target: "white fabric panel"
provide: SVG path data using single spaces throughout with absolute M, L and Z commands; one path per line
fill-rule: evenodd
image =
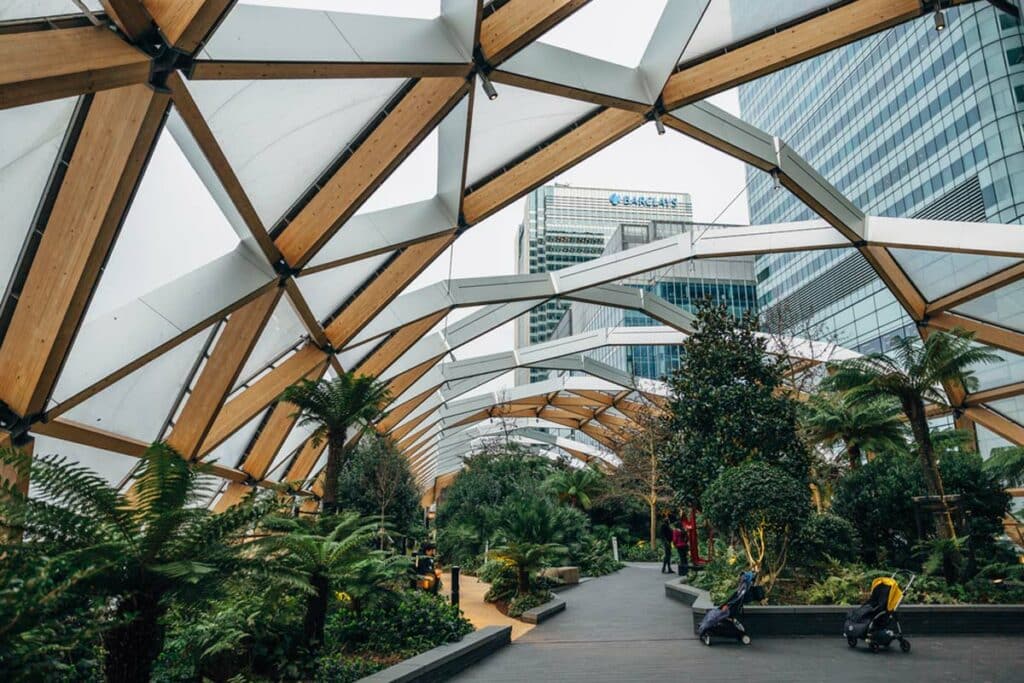
M 596 105 L 496 83 L 500 96 L 490 101 L 477 82 L 471 127 L 472 131 L 467 172 L 467 184 L 472 184 L 528 151 L 535 146 L 596 109 Z
M 762 0 L 712 0 L 680 61 L 685 62 L 721 49 L 766 31 L 776 26 L 787 23 L 833 4 L 835 0 L 773 0 L 769 3 Z
M 157 441 L 161 436 L 160 431 L 173 410 L 177 399 L 212 331 L 212 328 L 200 333 L 67 412 L 65 417 L 72 421 L 146 442 Z
M 441 0 L 441 17 L 451 37 L 456 48 L 460 50 L 466 60 L 471 61 L 474 47 L 477 41 L 476 29 L 481 2 L 477 0 Z
M 32 434 L 35 440 L 34 453 L 37 456 L 57 454 L 88 467 L 112 485 L 118 484 L 138 461 L 137 458 L 86 446 L 40 434 Z M 30 496 L 38 496 L 38 491 L 34 489 L 30 481 Z
M 628 67 L 634 67 L 639 64 L 666 4 L 666 0 L 645 0 L 641 2 L 624 3 L 619 0 L 591 0 L 541 37 L 538 41 L 613 62 Z
M 290 299 L 286 293 L 281 298 L 263 330 L 232 389 L 234 390 L 264 369 L 276 358 L 295 345 L 308 331 L 295 310 Z
M 317 319 L 322 321 L 332 314 L 381 266 L 390 258 L 394 252 L 387 252 L 358 261 L 297 278 L 296 283 Z
M 346 350 L 336 355 L 338 360 L 342 367 L 347 371 L 353 370 L 376 346 L 371 343 L 357 346 Z
M 30 231 L 35 213 L 40 203 L 77 102 L 77 98 L 66 98 L 48 102 L 0 110 L 0 218 L 0 242 L 4 245 L 0 252 L 0 298 L 5 292 L 18 261 L 21 249 Z M 0 19 L 5 10 L 0 9 Z
M 313 428 L 309 426 L 299 426 L 297 423 L 292 429 L 286 438 L 281 448 L 275 457 L 267 471 L 267 477 L 271 479 L 279 481 L 283 480 L 287 472 L 283 465 L 288 461 L 293 452 L 297 449 L 305 442 L 312 432 Z
M 440 18 L 422 19 L 262 6 L 238 5 L 225 19 L 203 51 L 203 57 L 221 60 L 354 62 L 463 62 L 467 60 L 454 45 L 446 27 Z
M 272 409 L 268 408 L 252 419 L 203 458 L 203 462 L 214 463 L 233 468 L 237 468 L 246 450 L 255 436 L 258 429 L 266 415 Z
M 659 93 L 651 91 L 645 87 L 641 74 L 636 70 L 542 42 L 537 42 L 527 46 L 499 66 L 501 70 L 580 88 L 637 102 L 653 103 Z
M 437 191 L 438 163 L 438 133 L 436 128 L 422 140 L 367 199 L 356 211 L 356 215 L 378 211 L 412 202 L 425 201 L 435 196 Z
M 83 13 L 72 0 L 5 0 L 0 7 L 0 21 L 9 21 L 42 17 L 66 15 L 79 15 Z M 98 12 L 103 11 L 100 0 L 85 0 L 84 4 L 91 10 Z
M 1018 281 L 976 299 L 971 300 L 955 308 L 952 312 L 975 318 L 996 325 L 1024 332 L 1024 285 L 1024 281 Z
M 53 397 L 60 402 L 221 310 L 275 278 L 273 272 L 254 263 L 247 249 L 239 246 L 236 250 L 116 310 L 86 321 L 79 331 L 57 384 Z
M 1018 263 L 1019 259 L 1001 257 L 894 248 L 890 250 L 895 259 L 911 279 L 927 300 L 933 300 Z
M 402 79 L 328 79 L 322 80 L 190 81 L 189 88 L 262 221 L 269 227 L 277 222 L 383 107 L 403 83 Z
M 467 94 L 438 125 L 437 196 L 454 223 L 459 214 L 464 190 L 463 179 L 467 149 L 467 136 L 469 132 L 470 98 Z
M 978 381 L 978 390 L 981 391 L 1019 382 L 1024 380 L 1024 356 L 1001 349 L 994 350 L 1002 360 L 995 363 L 971 366 Z

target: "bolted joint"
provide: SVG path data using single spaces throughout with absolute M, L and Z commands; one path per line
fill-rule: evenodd
M 155 90 L 168 93 L 167 80 L 170 74 L 176 70 L 181 70 L 187 73 L 192 69 L 194 59 L 192 55 L 161 42 L 156 44 L 144 45 L 140 45 L 146 52 L 152 56 L 149 83 Z
M 287 278 L 297 277 L 301 273 L 301 268 L 291 266 L 282 258 L 273 264 L 274 271 L 280 276 L 282 285 Z
M 23 446 L 31 440 L 29 433 L 32 425 L 41 420 L 41 415 L 36 415 L 22 416 L 15 412 L 4 402 L 0 400 L 0 428 L 9 433 L 13 446 Z

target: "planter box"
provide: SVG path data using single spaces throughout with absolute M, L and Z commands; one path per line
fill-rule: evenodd
M 578 567 L 570 566 L 564 567 L 555 567 L 547 568 L 541 571 L 540 575 L 546 578 L 559 580 L 566 585 L 574 585 L 580 583 L 580 573 Z
M 411 658 L 362 679 L 363 682 L 382 683 L 430 683 L 444 681 L 478 661 L 497 651 L 511 642 L 511 626 L 489 626 L 467 635 L 459 642 L 443 645 Z
M 900 621 L 907 635 L 950 635 L 1019 633 L 1024 627 L 1024 605 L 904 605 L 899 608 Z M 766 606 L 749 605 L 744 608 L 743 625 L 753 634 L 764 636 L 789 635 L 840 636 L 846 615 L 853 606 L 820 605 Z M 665 596 L 691 606 L 695 633 L 706 612 L 714 607 L 708 592 L 671 579 L 665 585 Z
M 520 619 L 526 623 L 537 624 L 547 620 L 566 609 L 566 605 L 565 601 L 555 596 L 552 600 L 522 613 Z

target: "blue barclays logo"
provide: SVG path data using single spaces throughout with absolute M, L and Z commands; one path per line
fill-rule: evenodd
M 678 208 L 678 198 L 674 197 L 662 197 L 646 196 L 612 193 L 609 197 L 609 203 L 613 206 L 631 206 L 657 208 Z

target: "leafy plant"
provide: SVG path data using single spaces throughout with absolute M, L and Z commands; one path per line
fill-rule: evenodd
M 340 509 L 357 511 L 366 517 L 377 516 L 382 529 L 386 524 L 399 533 L 408 534 L 423 515 L 419 504 L 420 492 L 409 466 L 409 461 L 397 448 L 391 440 L 375 433 L 367 433 L 358 443 L 348 462 L 339 475 L 338 504 Z
M 646 540 L 639 540 L 634 543 L 623 546 L 621 556 L 625 561 L 644 562 L 660 561 L 662 558 L 662 550 L 656 546 L 651 546 Z
M 811 396 L 801 409 L 801 422 L 804 432 L 810 441 L 830 448 L 840 442 L 844 445 L 850 467 L 855 468 L 861 465 L 865 450 L 871 451 L 888 450 L 901 447 L 905 442 L 905 426 L 898 416 L 899 407 L 890 397 L 864 402 L 851 401 L 847 396 L 840 394 L 819 393 Z
M 353 428 L 357 436 L 366 431 L 371 423 L 383 415 L 383 407 L 389 397 L 387 385 L 378 381 L 373 377 L 346 372 L 333 379 L 311 380 L 305 379 L 287 388 L 279 399 L 295 405 L 299 425 L 311 425 L 315 427 L 311 437 L 316 445 L 326 440 L 328 455 L 324 471 L 322 507 L 324 513 L 333 515 L 338 509 L 337 501 L 339 478 L 353 450 L 346 433 Z
M 926 402 L 949 407 L 946 395 L 940 388 L 943 384 L 956 385 L 968 392 L 976 389 L 978 381 L 971 366 L 1000 361 L 1001 357 L 987 348 L 973 344 L 973 334 L 960 330 L 948 332 L 935 332 L 922 342 L 909 338 L 893 339 L 894 348 L 891 354 L 877 353 L 837 363 L 831 366 L 832 374 L 822 383 L 825 388 L 843 392 L 850 404 L 871 404 L 881 400 L 896 400 L 908 419 L 917 447 L 919 463 L 929 496 L 937 497 L 945 505 L 943 482 L 935 455 L 926 412 Z M 945 539 L 955 537 L 955 529 L 947 506 L 939 532 Z
M 121 493 L 89 469 L 52 454 L 31 460 L 31 479 L 37 496 L 27 497 L 5 480 L 0 510 L 6 526 L 24 532 L 24 542 L 1 548 L 10 559 L 57 558 L 66 565 L 58 574 L 61 591 L 70 591 L 85 605 L 92 600 L 106 600 L 106 609 L 96 615 L 102 622 L 105 676 L 114 681 L 146 681 L 164 642 L 163 617 L 171 601 L 199 601 L 221 593 L 224 579 L 240 572 L 265 573 L 273 566 L 255 560 L 241 541 L 277 504 L 271 499 L 259 496 L 217 515 L 196 504 L 211 494 L 199 479 L 204 467 L 188 463 L 168 445 L 160 443 L 150 446 L 141 457 L 129 494 Z M 0 462 L 23 470 L 27 465 L 26 455 L 4 450 Z
M 572 552 L 573 561 L 579 568 L 581 574 L 594 577 L 606 575 L 619 570 L 624 566 L 621 562 L 616 561 L 612 555 L 610 544 L 595 538 L 574 548 Z
M 507 561 L 515 567 L 517 579 L 517 594 L 530 593 L 532 576 L 549 560 L 565 556 L 568 550 L 561 543 L 564 536 L 560 523 L 562 515 L 545 497 L 510 499 L 500 510 L 498 531 L 504 542 L 493 550 L 494 558 Z
M 550 475 L 544 483 L 544 488 L 551 493 L 562 503 L 584 510 L 590 509 L 593 499 L 605 490 L 606 486 L 604 474 L 591 465 L 576 469 L 561 469 Z
M 993 448 L 988 459 L 984 463 L 986 470 L 1009 486 L 1019 486 L 1024 484 L 1024 447 L 1018 446 Z
M 860 557 L 860 540 L 854 526 L 847 520 L 834 514 L 824 513 L 817 513 L 809 516 L 797 536 L 793 539 L 791 555 L 793 564 L 800 567 L 806 567 L 820 570 L 835 567 L 836 561 L 849 563 L 854 562 Z
M 528 610 L 538 607 L 552 600 L 553 596 L 549 591 L 544 590 L 518 594 L 509 602 L 508 609 L 508 616 L 513 617 L 518 617 Z

